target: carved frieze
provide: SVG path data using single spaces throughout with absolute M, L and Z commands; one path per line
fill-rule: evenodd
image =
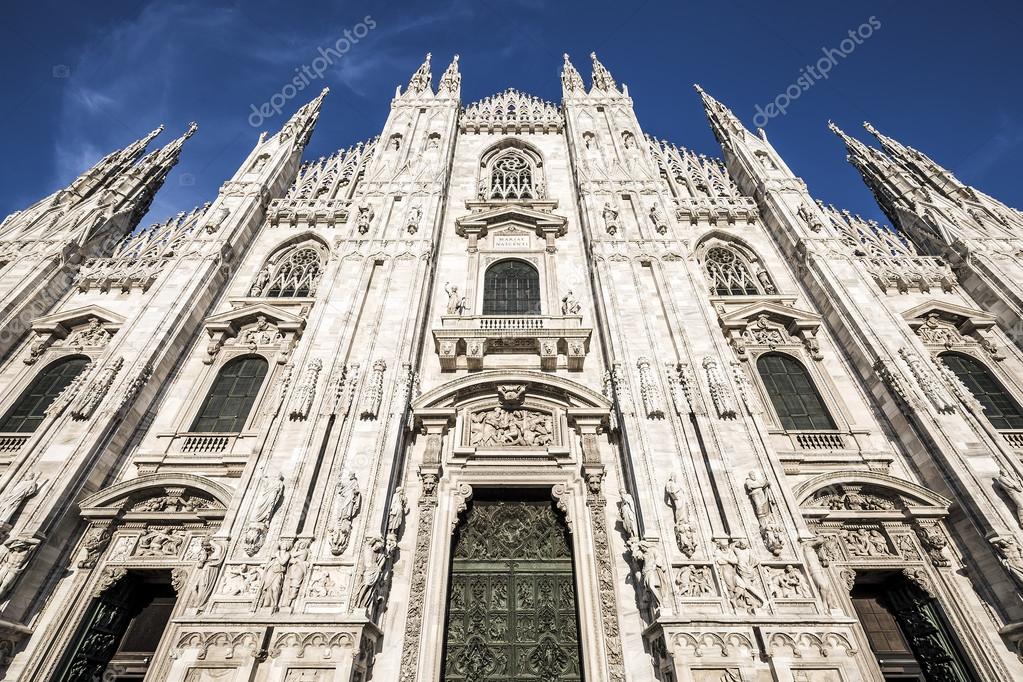
M 483 449 L 495 449 L 511 447 L 530 448 L 545 448 L 557 444 L 554 417 L 549 413 L 530 408 L 507 409 L 501 405 L 493 408 L 478 411 L 469 415 L 467 434 L 467 445 Z

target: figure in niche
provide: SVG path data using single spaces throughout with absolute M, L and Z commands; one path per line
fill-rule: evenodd
M 356 601 L 356 605 L 369 609 L 374 605 L 378 585 L 382 576 L 387 558 L 383 539 L 378 536 L 371 536 L 366 539 L 366 543 L 363 550 L 361 571 Z
M 0 524 L 12 524 L 16 515 L 25 501 L 36 495 L 41 487 L 46 483 L 47 479 L 40 479 L 37 471 L 30 471 L 0 499 Z
M 756 567 L 747 544 L 742 540 L 736 540 L 730 544 L 727 539 L 719 539 L 717 543 L 716 562 L 720 569 L 722 578 L 730 599 L 735 607 L 744 609 L 751 615 L 755 613 L 757 608 L 766 603 L 766 599 L 758 593 L 754 586 L 756 582 Z
M 756 517 L 760 520 L 767 518 L 771 513 L 772 504 L 768 494 L 770 487 L 770 483 L 762 478 L 757 471 L 751 471 L 748 476 L 745 483 L 745 489 L 753 507 Z
M 619 212 L 613 208 L 609 202 L 605 202 L 602 213 L 602 215 L 607 233 L 612 236 L 616 234 L 619 228 Z
M 386 535 L 386 544 L 388 548 L 393 549 L 397 544 L 405 518 L 408 512 L 408 502 L 403 487 L 399 486 L 395 490 L 387 516 Z
M 288 566 L 291 560 L 291 542 L 283 540 L 278 545 L 278 549 L 270 558 L 265 567 L 257 601 L 257 608 L 269 608 L 276 612 L 282 598 L 284 582 Z
M 583 151 L 584 157 L 584 164 L 591 172 L 603 165 L 603 159 L 596 139 L 593 133 L 586 131 L 583 135 L 583 141 L 584 147 Z
M 1023 528 L 1023 485 L 1018 478 L 1004 469 L 1000 469 L 998 477 L 994 479 L 995 487 L 1003 491 L 1009 499 L 1013 514 L 1018 524 Z M 0 517 L 1 520 L 6 517 Z
M 651 207 L 649 214 L 651 220 L 657 232 L 662 235 L 666 234 L 668 230 L 668 226 L 667 221 L 658 203 L 654 203 Z
M 575 297 L 572 290 L 570 288 L 562 299 L 562 315 L 578 315 L 581 310 L 581 306 L 579 302 Z
M 627 540 L 638 538 L 638 520 L 634 498 L 623 487 L 619 491 L 620 500 L 619 503 L 620 516 L 624 532 Z
M 256 173 L 261 172 L 266 165 L 268 159 L 268 155 L 260 155 L 254 162 L 249 172 Z
M 343 553 L 348 546 L 354 520 L 361 510 L 361 493 L 358 480 L 355 472 L 351 472 L 346 482 L 338 485 L 338 509 L 333 527 L 329 530 L 329 540 L 332 554 L 337 556 Z

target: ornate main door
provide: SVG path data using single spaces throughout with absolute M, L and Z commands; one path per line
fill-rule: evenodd
M 443 682 L 574 682 L 582 680 L 578 636 L 576 601 L 571 553 L 565 526 L 549 500 L 527 500 L 475 499 L 460 527 L 453 556 L 446 628 L 446 645 Z

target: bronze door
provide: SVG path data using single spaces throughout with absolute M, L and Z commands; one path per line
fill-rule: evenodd
M 476 499 L 461 525 L 454 550 L 449 594 L 443 679 L 447 682 L 573 682 L 582 681 L 572 560 L 566 528 L 549 500 L 494 500 Z

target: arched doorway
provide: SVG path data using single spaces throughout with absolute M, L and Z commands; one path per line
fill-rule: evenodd
M 451 564 L 445 636 L 445 654 L 442 677 L 445 682 L 489 682 L 525 680 L 574 682 L 582 680 L 576 596 L 572 557 L 567 528 L 549 497 L 527 491 L 479 491 L 458 527 Z

